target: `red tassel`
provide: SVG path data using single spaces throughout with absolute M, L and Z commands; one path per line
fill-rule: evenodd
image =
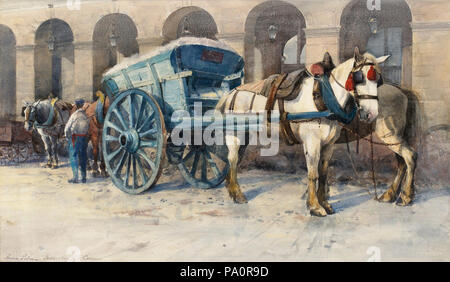
M 351 73 L 348 78 L 346 82 L 345 87 L 347 91 L 353 91 L 354 89 L 354 87 L 353 74 Z
M 371 81 L 376 81 L 377 77 L 377 74 L 373 66 L 371 66 L 371 67 L 367 74 L 367 78 Z
M 324 74 L 324 70 L 323 67 L 318 64 L 313 64 L 310 69 L 311 73 L 315 76 L 319 75 L 320 76 Z

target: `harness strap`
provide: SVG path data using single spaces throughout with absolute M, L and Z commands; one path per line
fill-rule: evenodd
M 275 96 L 278 90 L 283 82 L 286 78 L 288 74 L 286 72 L 285 74 L 279 75 L 273 83 L 271 88 L 266 102 L 265 109 L 267 112 L 267 118 L 269 124 L 270 122 L 271 116 L 271 112 L 273 109 L 275 101 Z
M 232 111 L 234 110 L 236 100 L 238 91 L 234 91 L 236 92 L 233 94 L 233 97 L 229 106 L 229 110 Z
M 57 117 L 58 111 L 55 111 L 55 103 L 57 102 L 58 98 L 54 98 L 52 99 L 51 100 L 51 106 L 49 116 L 47 120 L 44 123 L 40 124 L 36 119 L 33 125 L 36 128 L 44 128 L 54 126 L 57 122 Z
M 379 100 L 378 96 L 368 95 L 359 95 L 359 93 L 356 97 L 359 99 L 368 99 Z
M 250 104 L 250 108 L 249 111 L 251 112 L 253 108 L 254 102 L 257 94 L 255 93 L 254 93 Z
M 289 146 L 291 146 L 295 144 L 300 144 L 300 142 L 296 137 L 292 130 L 291 124 L 290 122 L 286 120 L 287 112 L 285 112 L 284 107 L 284 100 L 282 99 L 278 99 L 278 102 L 280 114 L 280 130 L 286 141 Z

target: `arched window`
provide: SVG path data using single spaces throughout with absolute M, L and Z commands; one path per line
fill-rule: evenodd
M 74 71 L 74 49 L 73 42 L 74 38 L 70 26 L 62 20 L 53 18 L 42 23 L 36 31 L 35 40 L 36 45 L 35 48 L 34 65 L 35 69 L 35 99 L 44 99 L 51 95 L 58 97 L 69 96 L 73 93 L 66 93 L 73 83 Z
M 261 79 L 275 73 L 286 72 L 294 70 L 302 67 L 300 60 L 302 51 L 306 41 L 304 36 L 305 20 L 301 12 L 294 5 L 281 1 L 269 1 L 261 4 L 252 9 L 247 18 L 245 29 L 245 50 L 246 72 L 246 81 L 249 82 L 255 80 Z M 255 48 L 260 51 L 264 59 L 261 65 L 255 61 Z M 264 77 L 256 77 L 256 73 L 262 73 Z
M 188 7 L 184 7 L 172 13 L 166 20 L 164 24 L 162 33 L 164 38 L 164 44 L 181 37 L 185 36 L 204 37 L 212 39 L 216 39 L 216 34 L 218 33 L 217 26 L 212 16 L 206 10 L 193 6 Z
M 119 13 L 114 13 L 102 17 L 95 25 L 93 36 L 93 99 L 96 99 L 95 92 L 101 88 L 101 81 L 103 73 L 108 69 L 120 62 L 120 56 L 129 57 L 139 53 L 139 46 L 137 40 L 138 32 L 135 24 L 129 16 Z
M 16 42 L 15 37 L 11 29 L 3 25 L 0 25 L 0 102 L 0 120 L 11 120 L 15 118 L 16 102 Z

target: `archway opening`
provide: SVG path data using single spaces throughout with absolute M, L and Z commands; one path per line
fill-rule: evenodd
M 302 67 L 301 54 L 304 46 L 306 42 L 303 28 L 304 29 L 306 25 L 305 20 L 301 12 L 294 5 L 281 1 L 269 1 L 259 5 L 252 9 L 247 18 L 245 28 L 245 43 L 246 81 L 248 82 L 264 78 L 275 73 L 288 72 Z M 260 61 L 257 60 L 259 51 L 264 60 Z
M 184 7 L 172 13 L 166 20 L 164 24 L 162 33 L 164 38 L 164 44 L 184 36 L 203 37 L 216 40 L 216 35 L 218 32 L 217 26 L 212 16 L 206 10 L 193 6 L 188 7 Z
M 15 37 L 11 29 L 3 25 L 0 25 L 0 102 L 0 120 L 11 120 L 15 118 L 16 102 L 16 42 Z
M 34 68 L 35 66 L 35 99 L 44 99 L 50 96 L 62 98 L 73 96 L 72 89 L 74 74 L 74 49 L 73 42 L 74 38 L 70 26 L 65 22 L 59 19 L 50 19 L 40 25 L 36 32 L 35 39 Z
M 102 17 L 95 25 L 93 36 L 93 99 L 96 99 L 95 94 L 97 90 L 101 90 L 101 81 L 103 73 L 108 69 L 119 63 L 122 58 L 132 56 L 139 53 L 139 46 L 137 40 L 138 32 L 135 24 L 131 18 L 125 14 L 115 13 Z
M 351 57 L 355 46 L 358 46 L 362 51 L 371 53 L 376 56 L 391 55 L 390 59 L 382 66 L 383 76 L 386 82 L 407 86 L 411 86 L 412 69 L 411 67 L 412 47 L 412 32 L 410 24 L 412 17 L 410 9 L 408 5 L 405 1 L 391 0 L 382 1 L 380 10 L 375 9 L 371 11 L 367 7 L 367 1 L 363 0 L 353 0 L 344 10 L 341 19 L 340 46 L 340 60 L 343 61 Z

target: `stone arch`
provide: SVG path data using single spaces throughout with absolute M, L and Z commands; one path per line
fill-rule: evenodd
M 245 25 L 245 39 L 244 43 L 246 67 L 245 77 L 247 82 L 264 78 L 255 76 L 256 73 L 263 73 L 264 77 L 284 71 L 289 71 L 301 67 L 300 61 L 301 53 L 306 42 L 305 38 L 304 29 L 306 26 L 305 18 L 298 8 L 291 4 L 281 1 L 267 1 L 253 8 L 247 17 Z M 296 64 L 287 65 L 283 64 L 283 51 L 287 42 L 297 35 L 297 49 Z M 275 40 L 269 40 L 269 27 L 272 25 L 276 26 L 278 31 Z M 264 58 L 262 66 L 255 63 L 255 49 L 259 50 Z
M 4 25 L 0 25 L 0 102 L 0 120 L 11 120 L 15 118 L 16 103 L 16 40 L 13 31 L 8 27 Z
M 412 32 L 410 24 L 412 20 L 412 15 L 409 5 L 403 0 L 391 0 L 381 1 L 381 10 L 376 10 L 370 11 L 367 7 L 367 0 L 353 0 L 344 8 L 340 22 L 341 26 L 340 37 L 340 60 L 343 61 L 351 57 L 355 46 L 358 46 L 363 52 L 368 51 L 378 56 L 390 54 L 391 58 L 383 65 L 383 74 L 385 81 L 406 86 L 411 86 L 412 74 Z M 369 24 L 375 18 L 377 25 L 376 32 L 372 31 Z
M 74 62 L 74 46 L 73 44 L 74 38 L 72 30 L 68 24 L 64 21 L 56 18 L 52 18 L 42 23 L 37 30 L 35 36 L 34 66 L 35 70 L 35 99 L 44 99 L 48 97 L 51 92 L 54 97 L 67 98 L 73 96 Z M 50 41 L 54 42 L 53 46 L 54 50 L 50 50 Z
M 93 98 L 96 99 L 95 92 L 101 88 L 101 81 L 104 71 L 121 62 L 121 57 L 129 57 L 139 53 L 139 46 L 137 41 L 138 33 L 136 25 L 132 19 L 128 15 L 119 13 L 114 13 L 103 16 L 95 25 L 93 35 Z M 111 44 L 113 40 L 115 43 Z M 112 39 L 113 36 L 116 40 Z
M 218 32 L 217 26 L 212 16 L 204 9 L 194 6 L 180 8 L 168 16 L 163 26 L 162 34 L 164 38 L 164 44 L 183 36 L 206 37 L 206 38 L 215 39 Z

